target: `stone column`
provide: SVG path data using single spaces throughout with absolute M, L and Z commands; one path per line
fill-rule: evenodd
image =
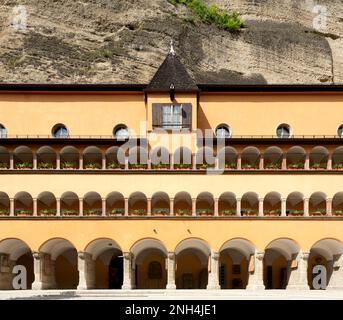
M 123 255 L 123 282 L 122 289 L 125 290 L 130 290 L 133 288 L 132 269 L 132 262 L 133 258 L 131 253 L 129 252 L 124 252 Z
M 37 154 L 35 151 L 33 154 L 33 170 L 37 170 L 37 166 L 38 168 L 37 163 Z
M 10 169 L 13 170 L 14 168 L 14 155 L 11 151 L 10 156 Z
M 290 270 L 290 274 L 288 284 L 286 289 L 289 290 L 309 290 L 307 275 L 308 263 L 309 253 L 307 252 L 299 252 L 297 259 L 297 267 L 292 270 Z
M 150 158 L 147 160 L 147 169 L 150 170 L 152 169 L 152 162 Z
M 241 216 L 241 198 L 236 198 L 236 216 Z
M 326 215 L 328 216 L 332 216 L 332 198 L 327 198 L 326 201 Z
M 125 157 L 125 170 L 129 170 L 129 161 L 128 157 Z
M 242 162 L 241 153 L 238 153 L 237 158 L 237 170 L 241 170 L 242 166 Z
M 38 202 L 37 198 L 33 198 L 33 216 L 37 216 L 38 214 Z
M 32 253 L 33 257 L 33 265 L 34 277 L 34 281 L 32 284 L 32 290 L 41 290 L 43 289 L 42 276 L 42 254 L 38 252 L 34 252 Z
M 174 155 L 172 154 L 170 154 L 170 169 L 173 170 L 174 168 Z
M 79 216 L 83 216 L 83 198 L 80 198 L 79 201 Z
M 79 279 L 79 283 L 77 287 L 77 290 L 86 290 L 88 289 L 87 284 L 87 264 L 88 254 L 84 252 L 78 252 L 78 265 Z
M 60 198 L 56 198 L 56 216 L 61 216 L 61 200 Z
M 126 198 L 124 200 L 124 213 L 125 211 L 124 215 L 127 216 L 129 215 L 129 200 L 130 199 Z
M 216 198 L 214 200 L 214 216 L 219 216 L 219 200 L 220 199 Z
M 286 198 L 282 198 L 281 201 L 281 216 L 285 217 L 286 215 L 287 217 L 286 210 L 287 210 L 286 207 L 287 203 L 287 199 Z
M 219 278 L 219 253 L 215 252 L 211 252 L 211 254 L 209 258 L 210 260 L 210 268 L 208 271 L 208 281 L 207 290 L 218 290 L 220 289 Z
M 262 170 L 264 169 L 264 156 L 262 153 L 260 156 L 259 167 L 259 169 Z
M 106 216 L 106 198 L 102 198 L 102 216 Z
M 56 154 L 56 169 L 59 170 L 61 169 L 61 159 L 60 154 L 58 151 Z
M 82 170 L 83 170 L 83 155 L 84 154 L 80 153 L 79 158 L 79 169 Z
M 107 169 L 106 162 L 106 154 L 104 153 L 102 153 L 102 170 L 106 170 Z
M 304 216 L 307 217 L 309 216 L 309 198 L 305 198 L 304 201 Z
M 197 216 L 196 209 L 196 198 L 192 198 L 192 216 Z
M 246 289 L 251 290 L 264 290 L 265 288 L 263 280 L 263 266 L 264 252 L 255 252 L 255 255 L 252 255 L 250 259 L 249 268 L 248 270 L 249 274 L 248 285 L 247 283 Z
M 10 198 L 10 216 L 14 216 L 15 214 L 15 202 L 14 198 Z
M 151 198 L 147 198 L 147 215 L 150 216 L 152 215 L 152 203 Z
M 282 158 L 282 164 L 281 166 L 282 170 L 287 170 L 287 154 L 285 153 L 283 153 Z
M 264 216 L 264 200 L 265 199 L 261 198 L 259 200 L 259 210 L 258 214 L 260 217 Z
M 192 154 L 192 169 L 195 170 L 197 169 L 197 161 L 196 163 L 197 159 L 196 154 Z
M 176 257 L 174 252 L 168 252 L 167 261 L 167 284 L 166 289 L 170 290 L 174 290 L 176 289 L 175 278 L 175 265 Z
M 328 157 L 327 166 L 327 170 L 332 170 L 332 154 L 330 150 Z
M 310 168 L 310 157 L 309 153 L 306 153 L 305 163 L 304 168 L 305 170 L 309 170 Z
M 174 216 L 174 198 L 170 198 L 170 215 L 173 216 Z
M 333 271 L 327 287 L 326 289 L 330 290 L 337 289 L 342 290 L 343 288 L 343 255 L 341 255 L 333 261 Z

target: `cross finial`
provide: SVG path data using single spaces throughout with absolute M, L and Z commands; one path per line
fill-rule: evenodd
M 173 40 L 171 38 L 170 47 L 170 52 L 169 53 L 173 55 L 175 55 L 174 44 Z

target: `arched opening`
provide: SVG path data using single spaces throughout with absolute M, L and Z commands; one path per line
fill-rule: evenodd
M 265 196 L 264 201 L 263 207 L 264 211 L 264 216 L 280 216 L 281 214 L 281 196 L 279 193 L 275 192 L 270 192 Z
M 305 150 L 302 147 L 298 146 L 294 146 L 289 149 L 286 156 L 287 166 L 288 169 L 304 169 L 305 166 L 306 154 Z
M 225 192 L 219 197 L 218 204 L 219 215 L 222 216 L 234 216 L 237 214 L 236 209 L 237 209 L 236 204 L 236 195 L 230 192 Z
M 4 147 L 0 146 L 0 169 L 9 169 L 10 167 L 10 155 L 8 149 Z M 1 135 L 0 137 L 1 139 Z
M 338 216 L 343 216 L 343 192 L 339 192 L 335 194 L 332 201 L 332 211 L 333 215 Z
M 169 215 L 170 213 L 170 200 L 168 194 L 164 192 L 158 192 L 153 195 L 151 200 L 152 212 L 153 215 Z
M 222 289 L 245 289 L 248 283 L 249 275 L 249 271 L 248 271 L 250 259 L 254 255 L 255 249 L 253 245 L 248 241 L 244 239 L 233 239 L 226 242 L 222 247 L 220 251 L 219 268 L 219 282 Z
M 215 153 L 213 148 L 207 147 L 202 147 L 200 148 L 199 148 L 196 155 L 196 159 L 197 169 L 203 169 L 214 168 L 215 166 Z
M 30 148 L 26 146 L 20 146 L 15 149 L 13 154 L 14 156 L 14 167 L 17 169 L 32 169 L 33 167 L 33 154 Z
M 177 169 L 192 169 L 192 152 L 189 148 L 185 147 L 179 147 L 174 153 L 173 158 L 174 168 Z
M 75 216 L 79 215 L 79 199 L 77 195 L 73 192 L 65 192 L 61 197 L 61 215 L 64 216 Z
M 199 194 L 196 200 L 196 211 L 198 216 L 213 216 L 214 214 L 214 201 L 213 196 L 211 193 L 207 192 L 203 192 Z
M 102 152 L 99 148 L 94 146 L 90 146 L 85 149 L 83 153 L 83 164 L 85 169 L 94 170 L 98 169 L 102 169 Z
M 176 289 L 206 289 L 208 282 L 208 267 L 210 252 L 208 245 L 204 241 L 197 239 L 188 239 L 181 242 L 177 247 L 175 251 L 176 257 Z
M 246 147 L 242 152 L 241 157 L 242 165 L 242 169 L 259 169 L 260 157 L 260 151 L 255 147 Z
M 47 146 L 42 146 L 44 147 L 39 148 L 37 152 L 37 157 L 38 169 L 56 169 L 56 154 L 55 150 L 51 147 Z
M 303 216 L 304 214 L 304 197 L 302 193 L 298 192 L 292 192 L 292 193 L 288 195 L 286 202 L 286 215 L 289 216 Z
M 106 207 L 107 215 L 110 216 L 123 216 L 125 213 L 125 202 L 124 197 L 121 193 L 117 192 L 112 192 L 107 196 L 106 203 Z
M 321 192 L 316 192 L 312 194 L 309 200 L 309 212 L 310 216 L 322 216 L 326 215 L 326 199 L 327 197 L 325 193 Z
M 336 148 L 333 153 L 332 156 L 332 168 L 338 170 L 343 169 L 343 146 L 339 146 L 341 147 Z
M 26 243 L 21 240 L 17 239 L 7 239 L 0 242 L 0 270 L 1 268 L 0 277 L 0 290 L 14 290 L 13 284 L 13 280 L 16 274 L 12 273 L 13 267 L 17 265 L 21 265 L 25 267 L 26 271 L 26 283 L 27 289 L 31 289 L 34 280 L 33 259 L 32 255 L 31 250 Z
M 129 168 L 132 169 L 147 169 L 148 159 L 148 152 L 145 148 L 141 147 L 134 147 L 129 149 Z
M 147 213 L 147 199 L 145 195 L 143 193 L 139 192 L 134 192 L 136 193 L 131 194 L 129 198 L 129 214 L 132 215 L 146 215 Z
M 55 216 L 56 214 L 56 199 L 53 193 L 49 192 L 44 192 L 40 194 L 39 195 L 37 199 L 37 205 L 38 215 L 41 216 Z
M 145 239 L 138 242 L 132 247 L 131 252 L 133 253 L 135 265 L 136 282 L 136 289 L 165 289 L 167 282 L 167 274 L 166 265 L 167 251 L 163 244 L 159 241 L 154 239 Z
M 101 216 L 102 214 L 102 199 L 100 195 L 98 193 L 94 192 L 89 192 L 84 196 L 83 203 L 83 214 L 86 216 Z
M 222 149 L 221 149 L 218 154 L 219 162 L 219 168 L 224 168 L 227 170 L 233 169 L 237 169 L 237 160 L 238 156 L 237 151 L 235 148 L 231 147 L 226 147 Z
M 292 269 L 292 263 L 296 258 L 298 254 L 300 249 L 294 241 L 289 239 L 284 238 L 275 240 L 270 243 L 265 250 L 264 261 L 264 283 L 266 289 L 286 289 L 291 275 Z
M 168 149 L 159 146 L 150 151 L 150 156 L 152 167 L 152 169 L 169 169 L 170 167 L 170 155 Z
M 20 192 L 15 195 L 14 200 L 15 215 L 18 216 L 32 216 L 33 214 L 33 201 L 32 197 L 29 193 L 25 192 Z
M 0 216 L 9 216 L 10 214 L 10 201 L 9 197 L 6 193 L 2 192 L 0 192 Z
M 78 261 L 77 252 L 74 246 L 67 240 L 60 238 L 55 238 L 49 240 L 43 244 L 39 250 L 41 254 L 42 264 L 42 271 L 41 277 L 43 289 L 76 289 L 79 282 L 78 265 Z
M 283 152 L 279 147 L 273 146 L 268 148 L 267 148 L 264 154 L 264 168 L 272 170 L 281 169 L 282 167 Z
M 258 215 L 259 205 L 259 201 L 258 196 L 256 193 L 252 192 L 247 192 L 249 193 L 245 193 L 241 199 L 241 215 L 244 216 L 256 216 Z
M 125 153 L 121 148 L 117 147 L 111 147 L 107 149 L 106 154 L 106 163 L 107 169 L 113 169 L 111 170 L 118 169 L 124 169 L 125 167 Z
M 78 149 L 72 146 L 66 146 L 61 150 L 60 155 L 61 165 L 61 169 L 79 169 L 79 163 L 80 155 Z
M 313 169 L 327 169 L 327 165 L 329 154 L 327 148 L 320 146 L 315 146 L 311 151 L 309 156 L 310 160 L 310 168 Z
M 188 192 L 180 192 L 176 194 L 174 200 L 174 211 L 176 215 L 181 216 L 187 216 L 192 215 L 192 199 Z
M 56 124 L 52 129 L 52 134 L 54 138 L 68 138 L 69 134 L 69 132 L 67 128 L 64 124 Z
M 308 262 L 308 277 L 309 285 L 310 289 L 325 289 L 328 287 L 334 288 L 338 286 L 339 288 L 342 280 L 339 270 L 342 267 L 342 261 L 343 245 L 340 241 L 333 239 L 322 239 L 313 245 L 310 251 L 310 254 Z M 326 283 L 322 283 L 322 277 L 315 279 L 316 275 L 323 272 L 326 272 Z M 316 266 L 320 266 L 325 269 L 318 272 L 315 268 Z
M 88 289 L 121 289 L 123 282 L 123 261 L 122 252 L 119 246 L 111 239 L 106 238 L 102 238 L 93 241 L 86 247 L 85 251 L 89 256 L 86 257 L 88 263 L 91 267 L 86 274 L 86 284 Z
M 226 124 L 221 124 L 216 127 L 215 134 L 217 138 L 230 138 L 231 136 L 231 131 L 230 127 Z

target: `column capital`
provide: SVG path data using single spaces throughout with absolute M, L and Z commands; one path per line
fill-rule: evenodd
M 170 259 L 171 260 L 175 260 L 175 252 L 168 252 L 167 256 L 169 260 Z
M 35 251 L 34 252 L 33 250 L 32 255 L 35 260 L 39 260 L 42 259 L 43 255 L 43 253 Z
M 311 252 L 302 252 L 301 251 L 300 256 L 299 258 L 305 261 L 307 261 L 309 259 L 310 253 Z
M 211 258 L 215 260 L 219 260 L 220 254 L 217 252 L 211 252 Z
M 264 256 L 265 253 L 263 252 L 256 252 L 255 255 L 256 259 L 261 260 L 259 261 L 263 260 Z
M 82 259 L 83 260 L 87 259 L 86 258 L 86 253 L 82 251 L 79 251 L 78 254 L 78 258 Z
M 130 252 L 123 252 L 123 257 L 125 260 L 129 260 L 133 258 L 133 254 Z

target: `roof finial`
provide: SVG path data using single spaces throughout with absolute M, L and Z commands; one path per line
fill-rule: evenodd
M 175 55 L 174 44 L 173 39 L 171 39 L 170 46 L 170 53 L 169 51 L 170 54 Z

